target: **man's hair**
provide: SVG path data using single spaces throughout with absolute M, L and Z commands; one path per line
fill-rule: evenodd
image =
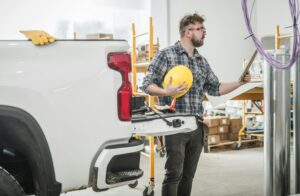
M 180 36 L 183 37 L 187 26 L 189 26 L 191 24 L 195 24 L 196 22 L 203 23 L 205 21 L 204 16 L 201 16 L 196 13 L 192 14 L 189 14 L 184 16 L 181 20 L 179 24 L 179 28 Z

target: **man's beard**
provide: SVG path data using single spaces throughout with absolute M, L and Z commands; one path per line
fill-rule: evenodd
M 199 47 L 203 45 L 204 44 L 203 40 L 197 40 L 194 35 L 193 35 L 191 40 L 194 47 Z

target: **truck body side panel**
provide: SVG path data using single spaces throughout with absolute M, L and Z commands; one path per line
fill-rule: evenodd
M 64 191 L 87 185 L 91 163 L 98 149 L 105 143 L 112 141 L 127 142 L 131 135 L 131 123 L 119 121 L 117 112 L 117 91 L 122 82 L 121 75 L 107 66 L 107 54 L 111 52 L 128 52 L 128 44 L 124 41 L 58 41 L 47 46 L 39 47 L 33 45 L 28 41 L 0 41 L 0 104 L 20 108 L 34 117 L 43 131 L 50 148 L 56 175 L 56 180 L 62 183 Z

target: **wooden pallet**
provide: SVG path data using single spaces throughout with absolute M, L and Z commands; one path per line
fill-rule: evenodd
M 235 149 L 235 147 L 237 143 L 236 141 L 232 141 L 226 140 L 228 141 L 223 141 L 217 144 L 209 144 L 208 147 L 208 152 L 209 152 L 213 149 Z
M 232 141 L 228 140 L 220 142 L 220 143 L 216 144 L 206 145 L 208 146 L 204 148 L 205 150 L 205 152 L 209 152 L 213 150 L 238 150 L 242 148 L 259 147 L 263 146 L 263 140 L 257 139 L 252 139 L 250 140 L 241 140 L 241 143 L 238 142 L 240 141 Z

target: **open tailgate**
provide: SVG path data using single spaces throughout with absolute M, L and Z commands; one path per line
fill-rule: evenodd
M 133 127 L 134 127 L 132 131 L 133 134 L 137 134 L 143 136 L 158 136 L 173 135 L 173 134 L 189 132 L 196 130 L 198 126 L 197 120 L 197 116 L 189 114 L 184 114 L 173 113 L 169 114 L 155 114 L 151 115 L 139 114 L 133 115 L 132 120 Z

